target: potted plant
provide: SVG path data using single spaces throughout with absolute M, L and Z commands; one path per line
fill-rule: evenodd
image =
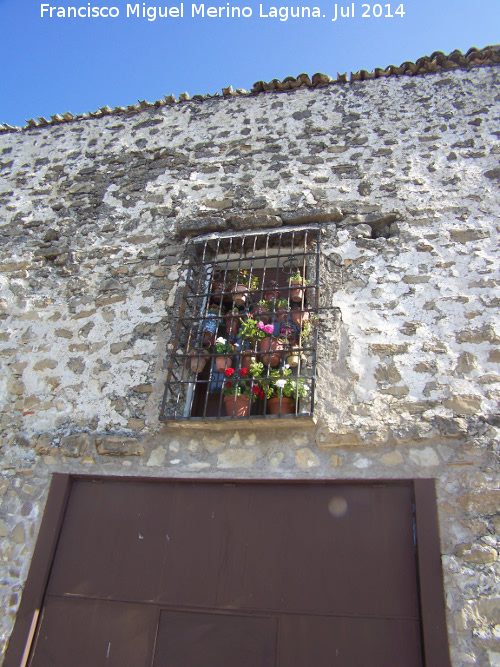
M 239 314 L 239 309 L 234 308 L 226 313 L 225 320 L 226 331 L 228 336 L 235 336 L 238 332 L 241 325 L 241 320 Z
M 306 279 L 302 277 L 300 271 L 298 271 L 291 275 L 289 281 L 290 290 L 289 295 L 291 301 L 296 303 L 299 302 L 303 302 L 304 298 L 305 286 L 309 283 Z
M 300 362 L 305 363 L 307 359 L 300 345 L 294 345 L 287 351 L 286 360 L 287 364 L 291 367 L 297 367 Z
M 278 366 L 282 358 L 283 352 L 285 348 L 286 340 L 281 336 L 277 337 L 273 335 L 274 326 L 270 324 L 266 325 L 263 325 L 262 329 L 266 335 L 258 341 L 258 345 L 259 357 L 264 364 L 273 367 Z M 257 326 L 262 323 L 259 322 Z
M 299 308 L 297 309 L 292 308 L 290 312 L 291 319 L 293 324 L 298 326 L 302 326 L 309 321 L 310 316 L 310 312 L 307 310 L 303 310 Z
M 238 333 L 240 338 L 247 342 L 251 347 L 255 347 L 256 342 L 273 333 L 274 329 L 273 324 L 266 324 L 261 320 L 256 319 L 252 314 L 248 314 L 244 320 L 243 320 Z
M 250 270 L 244 269 L 239 269 L 228 274 L 228 279 L 232 286 L 233 303 L 235 307 L 243 307 L 246 303 L 250 291 L 254 291 L 258 289 L 258 280 L 257 276 L 251 274 Z
M 272 310 L 272 305 L 268 301 L 264 300 L 260 300 L 251 308 L 251 313 L 256 319 L 261 320 L 264 324 L 268 323 L 270 319 L 270 315 L 269 311 Z
M 267 409 L 270 414 L 292 414 L 295 410 L 298 400 L 307 396 L 310 391 L 310 387 L 304 378 L 292 376 L 292 371 L 287 365 L 283 369 L 270 372 L 268 380 L 266 382 L 265 392 L 267 399 Z
M 247 369 L 240 368 L 237 374 L 233 369 L 229 368 L 224 371 L 226 378 L 223 389 L 223 399 L 227 415 L 234 417 L 245 417 L 249 415 L 252 402 L 259 397 L 262 391 L 258 385 L 254 384 L 252 380 L 245 377 L 248 375 Z
M 274 280 L 270 280 L 264 289 L 264 300 L 273 303 L 279 298 L 280 294 L 278 287 L 279 287 L 278 282 Z
M 215 303 L 219 304 L 223 301 L 224 297 L 224 282 L 225 281 L 221 280 L 221 275 L 219 271 L 215 271 L 212 276 L 211 293 L 211 300 Z
M 235 346 L 222 337 L 220 337 L 215 340 L 214 349 L 215 355 L 215 363 L 218 371 L 222 372 L 231 367 L 233 358 L 232 356 L 235 351 Z
M 194 373 L 201 373 L 204 369 L 209 358 L 210 358 L 209 353 L 206 349 L 192 349 L 188 354 L 191 371 Z
M 276 303 L 275 309 L 276 315 L 276 320 L 281 323 L 283 323 L 287 320 L 289 311 L 289 305 L 287 299 L 278 299 Z

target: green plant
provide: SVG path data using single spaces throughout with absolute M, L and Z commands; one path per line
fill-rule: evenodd
M 258 277 L 246 269 L 239 269 L 228 272 L 228 283 L 235 285 L 242 285 L 247 286 L 250 290 L 254 290 L 258 289 L 259 283 Z
M 300 270 L 297 270 L 296 272 L 290 275 L 290 282 L 298 282 L 300 281 L 304 286 L 309 284 L 309 282 L 307 279 L 303 278 L 300 272 Z
M 313 330 L 313 326 L 318 318 L 318 314 L 311 314 L 309 320 L 305 322 L 302 326 L 300 334 L 302 341 L 306 340 L 311 334 Z
M 235 346 L 227 341 L 224 337 L 220 337 L 216 339 L 214 346 L 215 353 L 219 355 L 223 355 L 227 354 L 229 355 L 234 354 L 235 350 Z
M 249 340 L 253 345 L 256 340 L 260 340 L 273 334 L 274 329 L 273 325 L 267 324 L 266 326 L 262 321 L 258 320 L 249 314 L 244 321 L 243 321 L 238 333 L 241 338 Z
M 249 373 L 247 369 L 241 368 L 236 372 L 232 369 L 227 368 L 224 372 L 227 378 L 223 387 L 223 392 L 224 396 L 248 396 L 253 401 L 260 396 L 260 387 L 258 391 L 254 391 L 254 387 L 259 387 L 251 378 L 246 377 Z
M 263 391 L 267 398 L 277 397 L 281 396 L 294 399 L 299 398 L 303 398 L 309 394 L 310 390 L 310 386 L 304 378 L 293 376 L 292 371 L 287 364 L 282 369 L 270 369 L 267 377 L 259 379 L 259 383 Z

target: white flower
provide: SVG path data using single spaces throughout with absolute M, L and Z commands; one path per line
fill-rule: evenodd
M 282 388 L 284 388 L 286 384 L 286 380 L 284 379 L 277 379 L 275 383 L 277 387 Z
M 215 342 L 221 344 L 226 344 L 226 339 L 222 337 L 218 337 Z

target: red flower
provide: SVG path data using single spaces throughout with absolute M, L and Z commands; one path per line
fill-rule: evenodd
M 248 373 L 248 369 L 244 368 L 240 368 L 239 370 L 239 374 L 243 377 L 247 375 Z
M 258 396 L 260 395 L 261 390 L 258 385 L 254 385 L 252 388 L 252 393 Z
M 227 389 L 228 388 L 232 387 L 232 381 L 229 381 L 224 384 L 224 385 Z
M 229 377 L 233 375 L 235 372 L 236 371 L 232 368 L 227 368 L 224 370 L 224 374 Z

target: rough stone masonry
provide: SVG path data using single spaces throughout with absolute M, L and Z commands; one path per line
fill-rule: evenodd
M 42 516 L 51 473 L 64 472 L 172 477 L 365 479 L 434 477 L 437 485 L 450 648 L 454 665 L 500 665 L 500 600 L 498 447 L 500 383 L 499 264 L 500 97 L 498 65 L 291 90 L 193 100 L 148 109 L 0 133 L 0 334 L 1 504 L 0 525 L 1 635 L 4 648 L 12 628 Z M 264 421 L 249 428 L 172 429 L 158 420 L 179 291 L 187 272 L 183 254 L 187 238 L 208 232 L 274 227 L 316 222 L 324 225 L 321 281 L 324 300 L 337 309 L 321 317 L 318 353 L 316 423 L 272 434 Z

